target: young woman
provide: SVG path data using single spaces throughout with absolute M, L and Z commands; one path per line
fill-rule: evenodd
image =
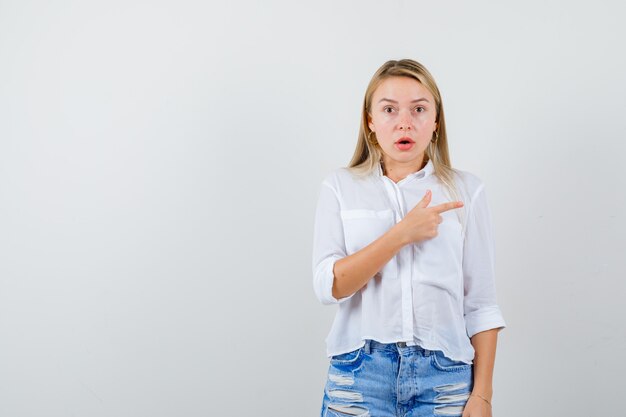
M 330 362 L 321 411 L 321 416 L 442 416 L 491 417 L 492 379 L 498 331 L 506 326 L 496 300 L 494 278 L 494 247 L 491 220 L 483 182 L 472 173 L 451 168 L 441 95 L 431 74 L 420 63 L 405 59 L 386 62 L 374 75 L 366 91 L 357 146 L 349 167 L 334 170 L 323 181 L 316 210 L 313 249 L 313 277 L 315 293 L 323 304 L 338 304 L 338 310 L 326 342 Z

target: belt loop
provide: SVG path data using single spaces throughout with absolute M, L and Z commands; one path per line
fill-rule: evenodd
M 431 351 L 427 349 L 424 349 L 424 352 L 425 356 L 429 356 L 431 353 Z
M 371 345 L 371 341 L 368 339 L 367 338 L 365 342 L 364 349 L 365 353 L 369 355 L 370 353 Z

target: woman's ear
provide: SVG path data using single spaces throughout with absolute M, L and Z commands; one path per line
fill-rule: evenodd
M 373 122 L 372 124 L 372 119 L 370 114 L 367 115 L 367 119 L 368 127 L 369 127 L 371 131 L 375 131 L 374 126 Z

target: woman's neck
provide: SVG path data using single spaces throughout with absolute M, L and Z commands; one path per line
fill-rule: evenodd
M 389 165 L 389 161 L 386 165 L 383 160 L 380 161 L 382 170 L 384 176 L 386 176 L 396 183 L 400 181 L 410 174 L 417 172 L 424 168 L 428 162 L 428 158 L 423 155 L 419 168 L 415 166 L 399 166 L 395 164 Z

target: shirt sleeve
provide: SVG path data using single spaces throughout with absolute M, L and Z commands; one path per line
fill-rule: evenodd
M 463 262 L 464 292 L 464 315 L 467 334 L 470 338 L 477 333 L 487 330 L 506 327 L 504 320 L 496 300 L 495 278 L 494 269 L 495 264 L 494 249 L 494 235 L 492 226 L 491 215 L 484 188 L 484 184 L 481 183 L 470 203 L 470 208 L 468 213 L 464 245 Z
M 346 256 L 346 252 L 342 220 L 340 214 L 340 206 L 337 194 L 330 184 L 323 182 L 320 191 L 315 216 L 312 259 L 313 275 L 313 284 L 315 293 L 320 302 L 325 305 L 341 303 L 349 299 L 352 295 L 339 299 L 333 298 L 332 289 L 334 278 L 333 268 L 336 261 Z

